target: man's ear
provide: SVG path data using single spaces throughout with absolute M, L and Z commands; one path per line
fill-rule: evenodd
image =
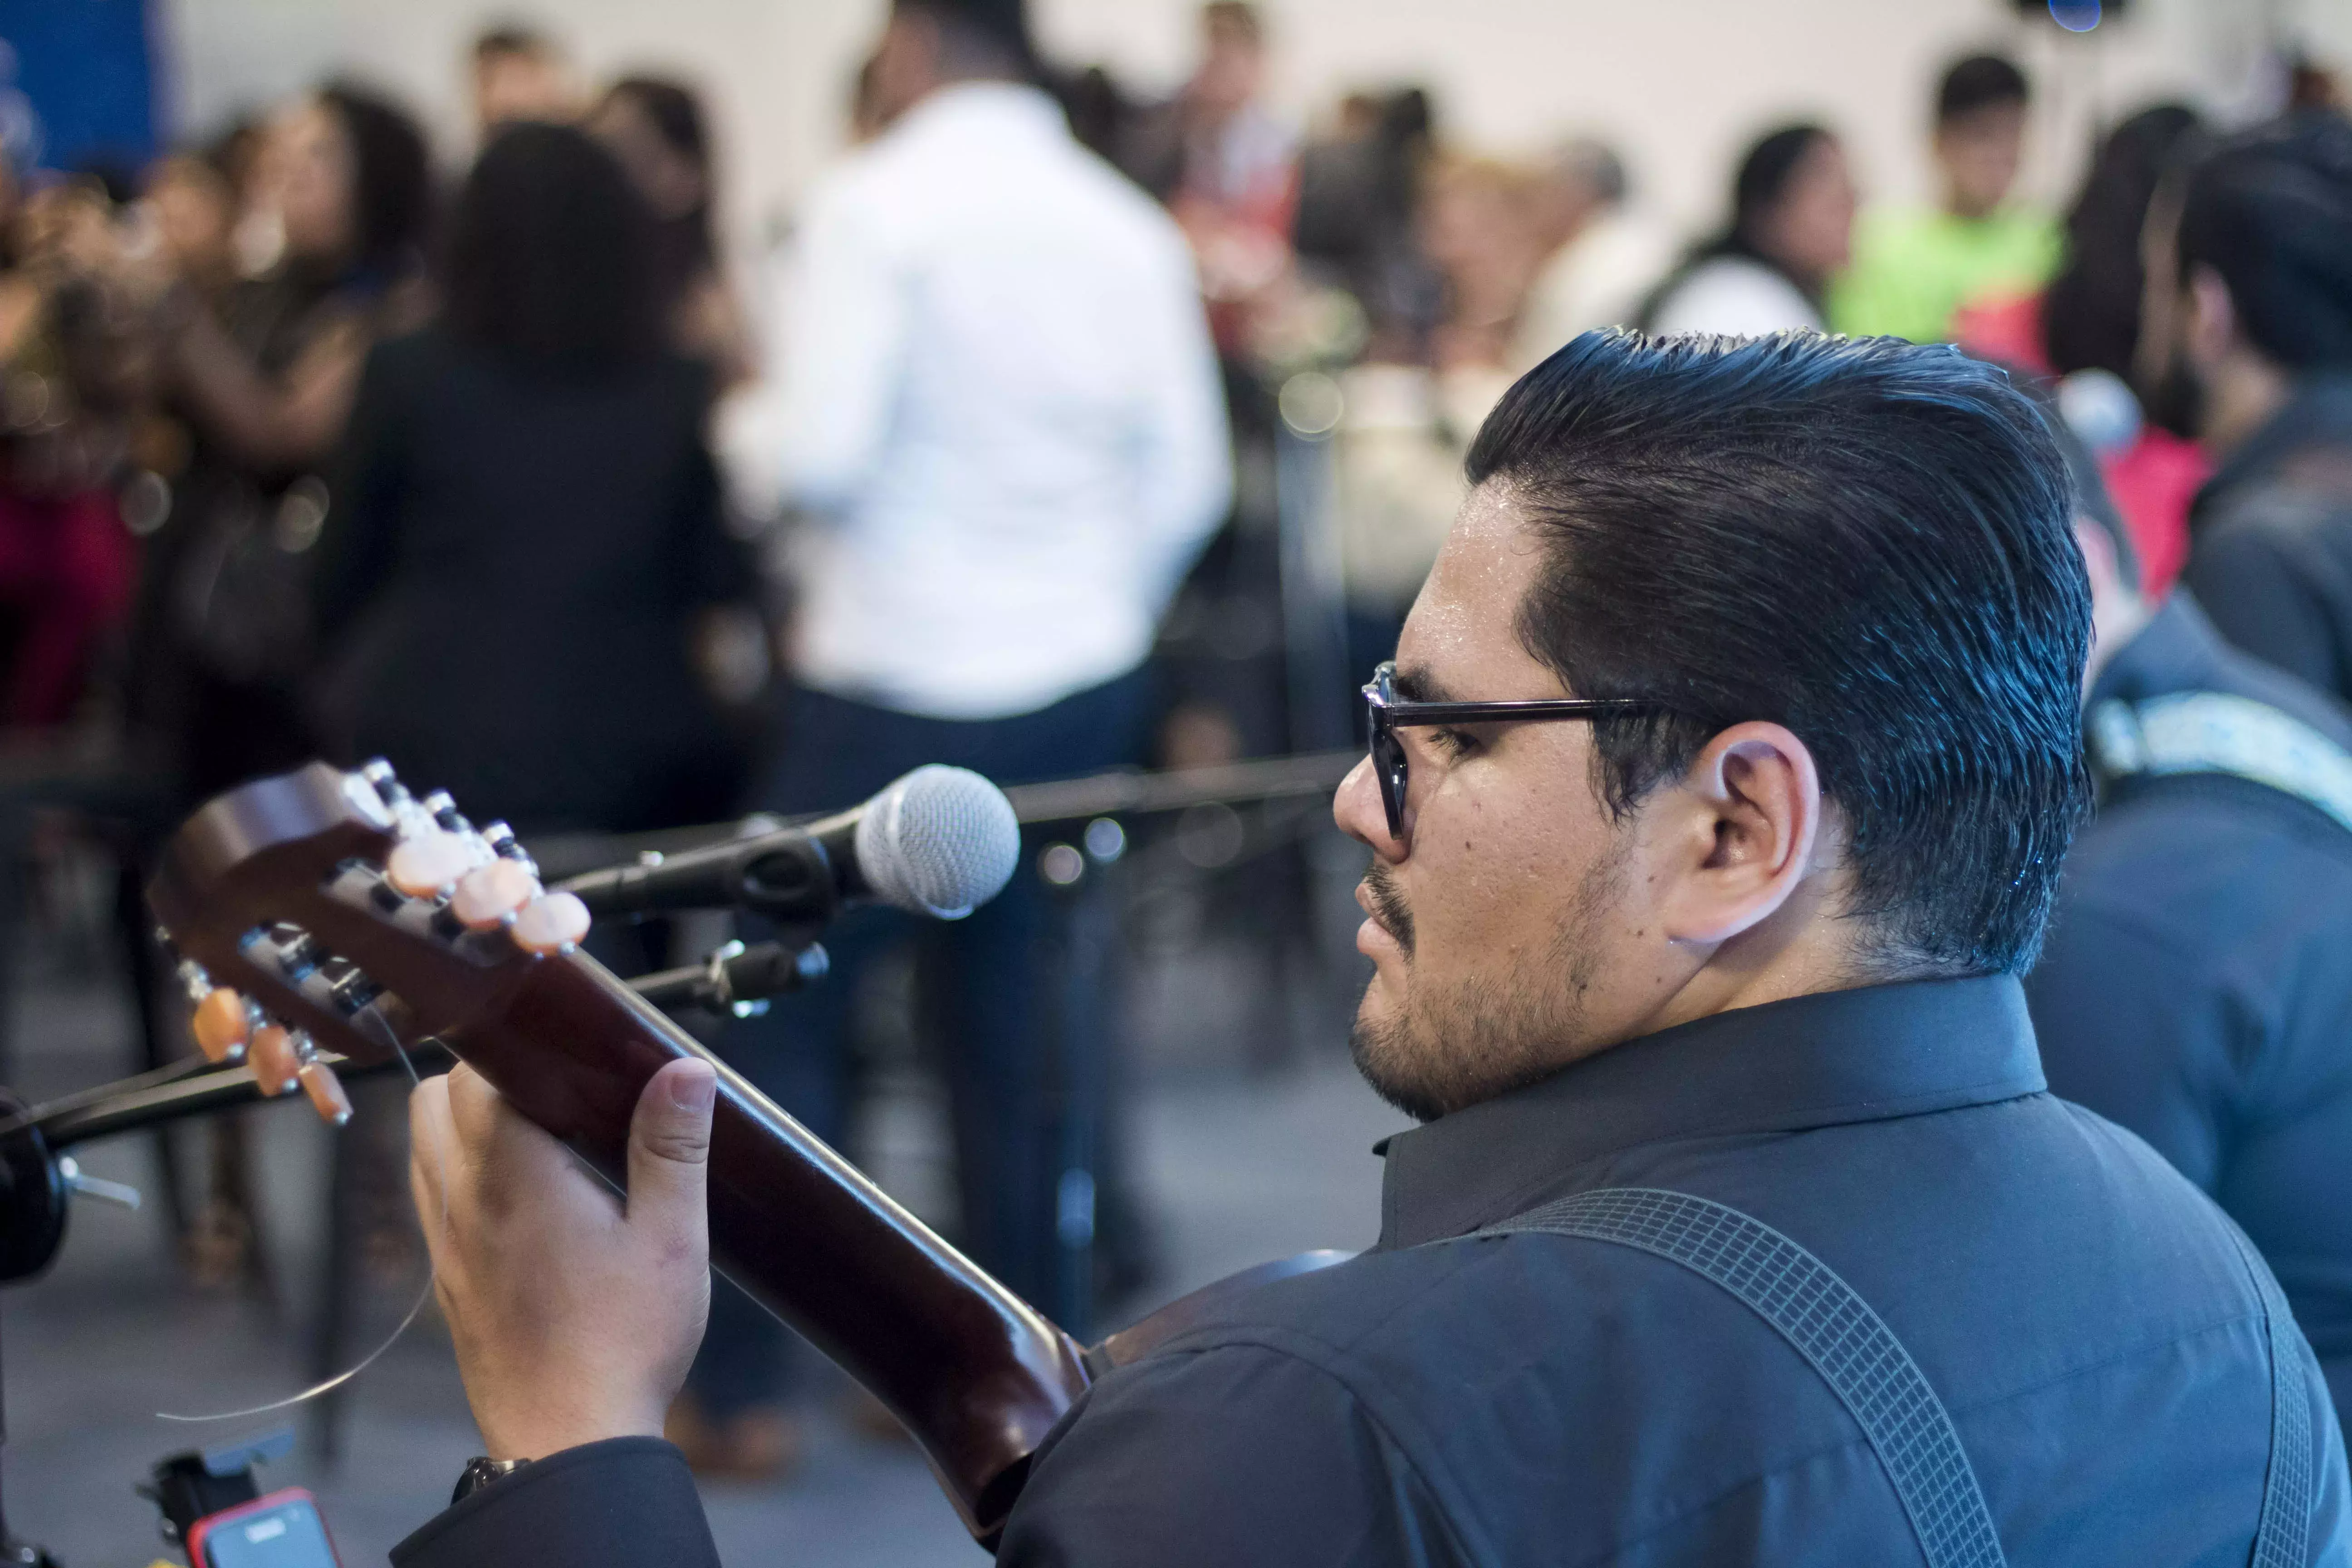
M 1705 747 L 1670 797 L 1672 818 L 1664 824 L 1664 872 L 1675 879 L 1660 909 L 1665 935 L 1677 942 L 1717 945 L 1764 921 L 1782 907 L 1813 867 L 1824 805 L 1816 765 L 1809 749 L 1789 729 L 1777 724 L 1752 721 L 1725 729 Z

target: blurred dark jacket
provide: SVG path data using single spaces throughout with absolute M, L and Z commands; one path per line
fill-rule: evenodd
M 2352 374 L 2334 373 L 2305 378 L 2289 403 L 2226 461 L 2200 494 L 2191 511 L 2191 553 L 2182 578 L 2230 642 L 2345 700 L 2352 700 Z
M 340 464 L 335 509 L 320 542 L 315 606 L 332 672 L 322 704 L 352 757 L 383 754 L 421 788 L 448 788 L 475 821 L 504 816 L 524 831 L 635 830 L 723 814 L 736 784 L 727 734 L 695 671 L 690 648 L 698 609 L 745 596 L 751 565 L 722 524 L 719 482 L 702 435 L 712 387 L 708 367 L 674 355 L 587 380 L 566 380 L 528 372 L 431 330 L 379 346 L 369 359 Z
M 2116 771 L 2101 731 L 2112 704 L 2147 713 L 2147 704 L 2195 692 L 2250 700 L 2300 724 L 2341 760 L 2352 746 L 2352 722 L 2325 697 L 2227 646 L 2188 598 L 2177 595 L 2103 671 L 2091 694 L 2092 756 L 2102 779 L 2100 812 L 2070 853 L 2053 933 L 2026 987 L 2051 1089 L 2135 1131 L 2234 1217 L 2270 1263 L 2325 1369 L 2339 1415 L 2352 1414 L 2352 825 L 2292 793 L 2229 773 Z

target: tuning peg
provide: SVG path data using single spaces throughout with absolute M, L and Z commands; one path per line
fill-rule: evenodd
M 536 863 L 519 842 L 510 826 L 501 819 L 486 825 L 481 830 L 481 837 L 496 857 L 520 864 L 535 878 L 539 875 Z
M 384 806 L 397 817 L 416 813 L 415 798 L 397 778 L 387 761 L 380 758 L 362 765 L 360 775 L 375 790 Z
M 216 1063 L 234 1063 L 243 1058 L 253 1027 L 252 1010 L 244 997 L 233 988 L 218 987 L 210 990 L 196 1005 L 191 1026 L 198 1046 L 208 1058 Z
M 255 1079 L 265 1093 L 277 1096 L 289 1092 L 297 1086 L 301 1063 L 292 1031 L 281 1026 L 270 1023 L 255 1031 L 248 1045 L 248 1059 Z
M 297 1075 L 300 1085 L 321 1119 L 331 1126 L 340 1127 L 347 1123 L 352 1113 L 352 1107 L 347 1092 L 331 1068 L 323 1062 L 313 1059 L 301 1064 Z
M 494 858 L 488 864 L 474 868 L 458 880 L 449 906 L 450 912 L 468 929 L 481 931 L 512 921 L 526 904 L 541 894 L 541 883 L 520 864 L 513 860 Z
M 297 931 L 281 944 L 276 956 L 279 970 L 288 979 L 299 984 L 317 970 L 329 955 L 313 936 Z
M 201 1004 L 215 987 L 209 974 L 201 964 L 193 960 L 182 959 L 177 963 L 175 972 L 191 1003 Z
M 363 972 L 354 967 L 339 976 L 331 985 L 330 995 L 337 1010 L 346 1016 L 355 1015 L 368 1006 L 383 994 L 383 988 Z
M 527 952 L 541 954 L 568 952 L 587 934 L 592 920 L 586 906 L 575 895 L 559 890 L 531 900 L 518 912 L 509 931 L 516 944 Z
M 425 797 L 421 804 L 424 812 L 441 829 L 469 842 L 469 846 L 480 844 L 480 840 L 470 821 L 457 810 L 453 797 L 447 791 L 436 791 Z M 488 857 L 488 846 L 481 845 L 482 859 Z
M 450 889 L 472 866 L 463 839 L 436 826 L 430 826 L 412 837 L 403 838 L 393 849 L 386 865 L 387 880 L 401 892 L 414 898 L 429 897 Z

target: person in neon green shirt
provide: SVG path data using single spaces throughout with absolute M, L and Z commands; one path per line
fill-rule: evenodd
M 1979 56 L 1959 61 L 1947 71 L 1938 89 L 1934 152 L 1944 183 L 1944 205 L 1937 210 L 1885 210 L 1866 214 L 1856 228 L 1853 265 L 1832 285 L 1827 302 L 1832 330 L 1855 335 L 1893 335 L 1918 342 L 1946 341 L 1958 309 L 1991 296 L 2033 293 L 2054 273 L 2063 258 L 2063 233 L 2053 216 L 2006 204 L 2021 160 L 2029 98 L 2027 79 L 2013 62 L 1996 56 Z

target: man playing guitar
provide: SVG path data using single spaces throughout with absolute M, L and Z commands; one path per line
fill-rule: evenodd
M 2089 608 L 2063 470 L 2036 409 L 1997 372 L 1942 349 L 1796 335 L 1739 342 L 1580 337 L 1508 393 L 1469 455 L 1470 497 L 1368 703 L 1373 751 L 1339 792 L 1338 822 L 1371 848 L 1360 944 L 1375 963 L 1354 1037 L 1366 1078 L 1424 1124 L 1387 1143 L 1382 1238 L 1354 1261 L 1237 1294 L 1085 1390 L 1030 1459 L 997 1550 L 1018 1564 L 2150 1563 L 2351 1561 L 2344 1448 L 2314 1360 L 2263 1266 L 2218 1211 L 2134 1138 L 2046 1093 L 2017 977 L 2034 958 L 2066 846 L 2088 798 L 2078 739 Z M 415 1092 L 414 1184 L 487 1458 L 469 1494 L 394 1552 L 402 1568 L 716 1562 L 688 1474 L 658 1433 L 704 1322 L 711 1068 L 690 1059 L 661 1068 L 636 1105 L 625 1207 L 468 1068 Z

